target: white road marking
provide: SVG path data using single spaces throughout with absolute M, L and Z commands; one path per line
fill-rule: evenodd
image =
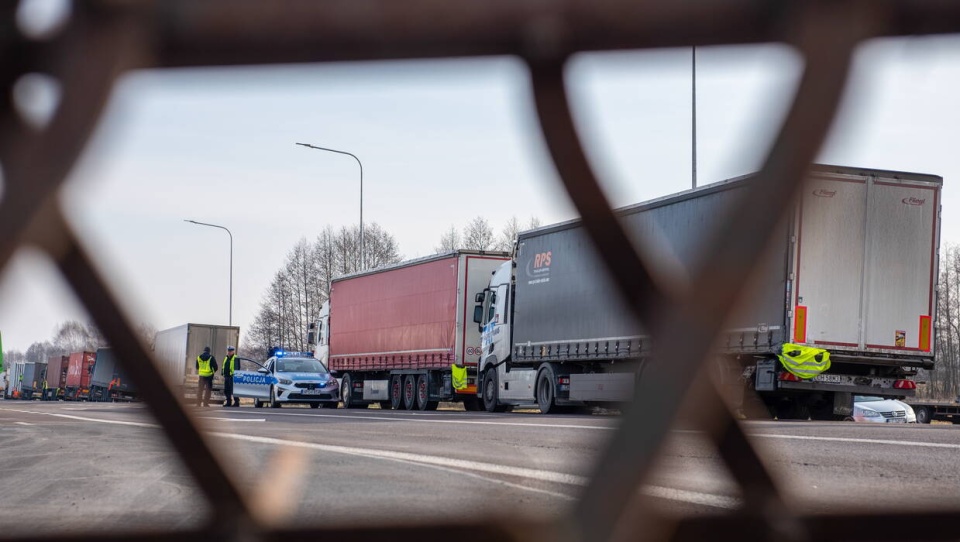
M 18 421 L 13 423 L 25 426 L 33 426 L 34 424 L 26 422 Z
M 587 477 L 571 474 L 521 467 L 516 467 L 438 456 L 314 443 L 248 435 L 212 432 L 210 436 L 256 443 L 283 446 L 291 446 L 326 452 L 376 459 L 404 462 L 434 467 L 476 477 L 481 477 L 475 472 L 510 476 L 545 482 L 577 486 L 584 486 L 588 481 Z M 722 508 L 736 507 L 740 501 L 732 497 L 682 490 L 657 486 L 646 486 L 641 490 L 649 496 Z M 92 418 L 60 414 L 9 409 L 0 409 L 17 412 L 46 415 L 99 423 L 141 427 L 158 428 L 156 424 Z M 497 480 L 498 483 L 519 489 L 569 498 L 569 496 L 558 493 Z M 470 473 L 463 471 L 475 471 Z M 486 477 L 480 478 L 492 480 Z
M 228 418 L 222 417 L 198 416 L 197 419 L 216 420 L 222 421 L 241 422 L 265 422 L 266 418 L 248 419 Z
M 898 445 L 898 446 L 936 448 L 955 449 L 960 449 L 960 444 L 894 440 L 844 437 L 826 437 L 794 435 L 772 434 L 754 433 L 748 435 L 752 438 L 765 438 L 791 440 L 803 440 L 869 444 Z
M 339 414 L 318 414 L 271 412 L 271 416 L 315 417 L 322 418 L 353 419 L 385 421 L 397 421 L 413 423 L 426 423 L 468 425 L 483 425 L 529 427 L 575 429 L 598 430 L 615 430 L 619 427 L 611 426 L 595 426 L 568 424 L 556 424 L 521 422 L 509 422 L 481 421 L 466 419 L 427 419 L 407 418 L 396 416 L 351 415 Z M 261 414 L 257 412 L 245 412 L 241 410 L 233 413 L 242 414 Z

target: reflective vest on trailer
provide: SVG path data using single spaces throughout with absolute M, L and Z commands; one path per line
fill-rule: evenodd
M 197 359 L 198 367 L 198 372 L 199 376 L 204 377 L 214 376 L 214 371 L 212 370 L 210 362 L 212 358 L 207 358 L 207 360 L 202 360 L 199 355 Z
M 778 357 L 785 369 L 792 374 L 802 379 L 808 380 L 813 378 L 829 369 L 831 364 L 829 352 L 823 349 L 809 347 L 785 342 Z
M 468 376 L 466 367 L 459 367 L 455 364 L 451 366 L 452 382 L 454 389 L 458 390 L 465 389 L 467 386 Z

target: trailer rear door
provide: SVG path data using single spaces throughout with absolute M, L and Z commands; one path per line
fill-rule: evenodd
M 930 352 L 933 333 L 934 293 L 937 245 L 937 217 L 939 206 L 939 186 L 891 179 L 884 179 L 871 183 L 868 221 L 869 225 L 865 293 L 865 325 L 864 340 L 868 349 Z
M 822 173 L 814 176 L 804 189 L 798 213 L 793 332 L 793 342 L 819 345 L 831 349 L 897 353 L 914 352 L 929 356 L 933 338 L 934 291 L 937 265 L 939 190 L 942 182 L 936 178 L 908 179 L 862 175 Z

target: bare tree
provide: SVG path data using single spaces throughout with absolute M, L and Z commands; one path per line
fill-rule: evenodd
M 508 221 L 502 230 L 494 248 L 501 251 L 511 251 L 517 238 L 518 233 L 521 231 L 521 226 L 516 216 L 512 216 Z
M 58 355 L 62 353 L 60 349 L 47 340 L 42 342 L 36 342 L 30 345 L 24 355 L 24 361 L 40 363 L 45 363 L 52 355 Z
M 136 332 L 144 344 L 150 351 L 154 350 L 156 334 L 158 330 L 154 325 L 146 322 L 141 322 L 136 328 Z
M 80 322 L 74 320 L 70 320 L 59 325 L 55 331 L 52 343 L 55 348 L 61 353 L 65 354 L 73 352 L 88 351 L 94 351 L 98 348 L 106 345 L 106 341 L 97 327 L 92 324 L 86 325 Z
M 532 216 L 529 221 L 527 229 L 531 229 L 530 230 L 538 228 L 542 225 L 540 219 L 535 216 Z
M 470 250 L 479 250 L 481 251 L 490 249 L 494 243 L 494 234 L 492 229 L 487 220 L 482 217 L 478 216 L 471 221 L 466 227 L 464 231 L 462 248 Z
M 245 337 L 243 351 L 252 356 L 267 355 L 273 346 L 280 346 L 287 349 L 304 351 L 310 346 L 307 341 L 307 324 L 318 321 L 320 308 L 328 298 L 332 282 L 335 278 L 360 271 L 359 242 L 359 226 L 345 227 L 336 232 L 330 226 L 323 230 L 312 244 L 302 238 L 289 252 L 283 266 L 274 277 L 262 300 L 259 312 Z M 401 259 L 395 239 L 378 224 L 365 224 L 364 235 L 365 264 L 370 269 L 396 263 Z
M 455 226 L 451 225 L 449 230 L 448 230 L 441 235 L 439 245 L 435 249 L 436 254 L 454 251 L 460 248 L 461 244 L 461 237 L 459 232 Z

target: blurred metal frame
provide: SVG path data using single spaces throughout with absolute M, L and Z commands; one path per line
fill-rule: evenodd
M 871 37 L 960 32 L 960 3 L 950 0 L 812 0 L 805 2 L 754 0 L 680 1 L 574 0 L 403 0 L 145 1 L 77 1 L 65 29 L 48 41 L 32 41 L 16 29 L 13 4 L 0 6 L 1 80 L 8 90 L 26 73 L 51 74 L 62 85 L 62 100 L 51 122 L 39 129 L 22 120 L 12 99 L 0 104 L 0 163 L 5 171 L 0 213 L 0 268 L 21 245 L 35 245 L 49 254 L 123 360 L 142 360 L 127 368 L 137 382 L 163 382 L 125 315 L 123 307 L 66 221 L 56 197 L 94 128 L 117 76 L 134 69 L 384 59 L 511 55 L 525 59 L 532 73 L 533 97 L 546 143 L 565 187 L 619 287 L 656 340 L 683 346 L 660 357 L 637 388 L 637 399 L 627 411 L 567 526 L 499 525 L 483 522 L 456 525 L 460 540 L 550 540 L 701 539 L 899 540 L 960 538 L 960 511 L 933 514 L 793 515 L 729 408 L 701 408 L 699 422 L 742 488 L 747 507 L 728 515 L 669 521 L 652 513 L 637 493 L 685 396 L 710 407 L 724 405 L 719 393 L 708 385 L 690 389 L 713 340 L 775 224 L 825 139 L 840 102 L 855 46 Z M 615 217 L 591 169 L 575 129 L 565 91 L 562 69 L 572 54 L 587 51 L 765 42 L 788 43 L 803 55 L 807 63 L 794 103 L 749 194 L 714 233 L 701 269 L 691 269 L 692 286 L 683 292 L 657 285 L 647 267 Z M 168 387 L 141 387 L 144 399 L 207 499 L 211 519 L 201 529 L 184 533 L 77 534 L 43 538 L 47 540 L 163 539 L 296 540 L 334 535 L 340 541 L 447 540 L 452 525 L 357 529 L 279 528 L 253 515 L 211 447 Z M 663 413 L 658 421 L 639 423 L 641 410 Z

